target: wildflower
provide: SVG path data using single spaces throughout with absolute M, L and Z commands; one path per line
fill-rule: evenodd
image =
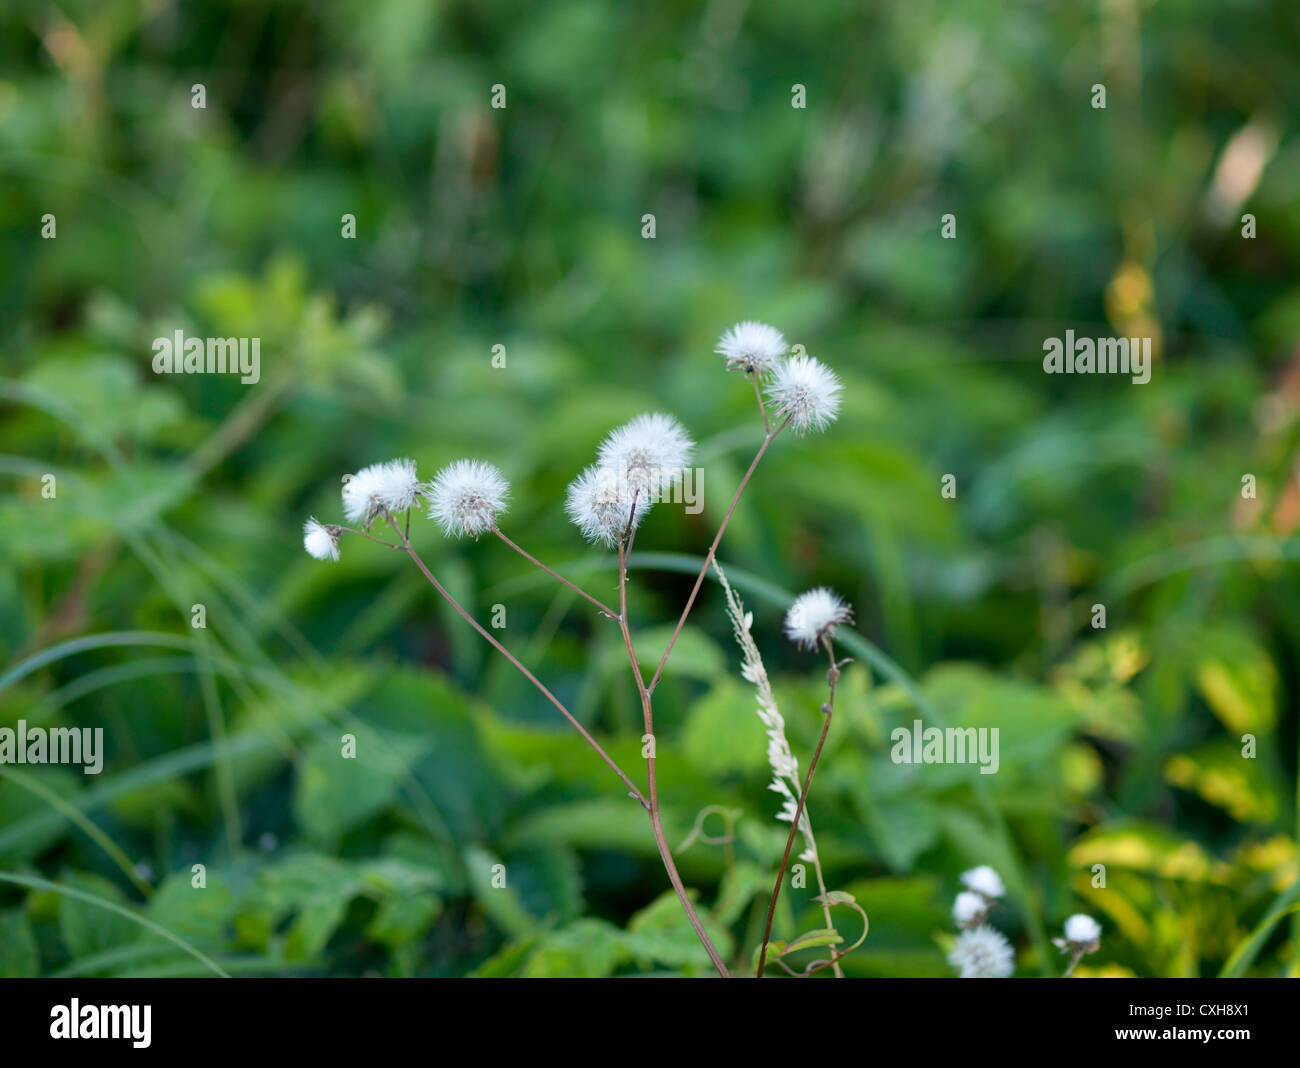
M 428 487 L 429 503 L 429 518 L 437 521 L 447 536 L 479 535 L 493 528 L 497 515 L 505 510 L 510 485 L 495 466 L 481 461 L 464 459 L 456 461 L 440 470 Z
M 715 352 L 725 357 L 727 369 L 741 369 L 748 373 L 761 376 L 774 369 L 781 357 L 787 352 L 789 347 L 782 333 L 774 327 L 755 321 L 745 321 L 736 324 L 722 335 Z
M 999 978 L 1008 977 L 1014 972 L 1014 950 L 1004 936 L 993 928 L 982 925 L 965 930 L 959 935 L 955 946 L 948 958 L 950 965 L 958 969 L 960 978 Z
M 311 517 L 304 525 L 304 548 L 314 559 L 335 561 L 339 560 L 339 545 L 340 529 L 336 526 L 321 524 L 315 517 Z
M 617 472 L 607 467 L 592 465 L 582 472 L 567 489 L 566 512 L 588 541 L 613 546 L 619 542 L 627 529 L 637 527 L 649 509 L 650 501 L 641 495 L 630 492 L 628 483 L 619 477 Z
M 773 379 L 766 389 L 778 416 L 788 416 L 791 429 L 801 436 L 809 430 L 821 430 L 834 421 L 838 413 L 842 384 L 834 373 L 813 357 L 803 356 L 789 359 L 778 365 Z
M 971 891 L 963 891 L 958 894 L 955 900 L 953 910 L 953 916 L 957 926 L 963 928 L 982 924 L 988 908 L 988 900 L 979 894 Z
M 1099 924 L 1090 916 L 1083 914 L 1076 914 L 1069 917 L 1065 922 L 1064 927 L 1065 941 L 1077 949 L 1081 949 L 1085 952 L 1093 952 L 1098 948 L 1101 929 Z
M 406 458 L 385 463 L 373 464 L 352 475 L 345 477 L 342 492 L 344 514 L 350 522 L 362 522 L 368 527 L 382 510 L 394 515 L 411 508 L 419 491 L 415 462 Z
M 1005 889 L 1002 880 L 996 871 L 987 865 L 982 865 L 962 873 L 961 882 L 969 889 L 989 900 L 1000 898 L 1004 895 Z
M 829 589 L 823 587 L 804 592 L 794 602 L 785 617 L 785 630 L 789 639 L 811 650 L 839 624 L 852 622 L 852 610 L 845 602 Z
M 660 487 L 670 487 L 678 481 L 684 468 L 689 464 L 693 450 L 693 442 L 675 418 L 661 413 L 645 413 L 611 432 L 598 449 L 597 465 L 610 470 L 628 483 L 628 493 L 644 499 L 647 505 L 657 500 Z

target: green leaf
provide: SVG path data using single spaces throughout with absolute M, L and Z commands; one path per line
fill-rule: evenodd
M 443 910 L 442 900 L 435 894 L 427 891 L 412 895 L 394 895 L 385 899 L 366 928 L 366 936 L 393 949 L 422 937 Z
M 0 978 L 33 977 L 39 975 L 39 958 L 35 938 L 25 910 L 21 908 L 0 911 Z
M 691 707 L 682 733 L 681 742 L 686 758 L 701 773 L 710 776 L 759 771 L 767 766 L 767 740 L 763 724 L 757 717 L 754 692 L 728 679 L 724 679 Z
M 801 934 L 788 944 L 783 953 L 789 954 L 808 949 L 841 944 L 843 939 L 834 928 L 819 928 Z
M 59 930 L 64 943 L 73 957 L 87 956 L 135 941 L 139 934 L 139 927 L 123 916 L 75 897 L 61 897 L 59 908 Z M 62 877 L 62 885 L 120 904 L 124 903 L 123 894 L 114 883 L 93 874 L 74 872 Z
M 724 874 L 719 893 L 711 912 L 719 924 L 729 926 L 736 922 L 756 895 L 770 892 L 772 875 L 768 870 L 748 861 L 740 860 L 735 864 L 734 868 Z
M 625 944 L 636 958 L 670 965 L 711 967 L 708 954 L 686 916 L 674 891 L 667 891 L 648 906 L 635 914 L 627 924 Z M 733 950 L 730 932 L 703 915 L 701 920 L 715 947 L 723 958 L 729 957 Z
M 284 916 L 294 916 L 286 937 L 285 954 L 288 959 L 300 960 L 312 957 L 324 947 L 342 920 L 349 902 L 362 888 L 363 882 L 357 873 L 339 860 L 315 854 L 298 854 L 266 869 L 260 874 L 237 920 L 241 930 L 253 936 L 269 934 Z
M 833 906 L 839 904 L 852 904 L 856 903 L 856 898 L 851 894 L 845 891 L 831 890 L 822 895 L 827 904 Z
M 226 925 L 234 918 L 235 897 L 229 884 L 209 868 L 205 876 L 205 887 L 199 888 L 192 886 L 192 874 L 188 871 L 174 873 L 168 876 L 158 888 L 145 908 L 145 914 L 156 923 L 192 943 L 206 949 L 212 949 L 222 944 Z M 166 944 L 160 936 L 144 933 L 140 941 L 157 941 Z
M 524 906 L 515 887 L 511 885 L 509 869 L 503 865 L 498 857 L 481 846 L 472 845 L 463 852 L 471 894 L 495 924 L 508 934 L 517 938 L 527 934 L 536 927 L 537 919 Z
M 1238 822 L 1269 824 L 1276 817 L 1279 807 L 1278 792 L 1266 778 L 1257 760 L 1243 758 L 1240 745 L 1235 742 L 1219 740 L 1170 757 L 1164 767 L 1164 778 L 1173 785 L 1195 792 L 1206 801 L 1224 810 Z
M 308 838 L 322 845 L 331 845 L 349 830 L 365 822 L 390 804 L 398 794 L 402 778 L 433 746 L 433 740 L 426 737 L 377 731 L 354 723 L 346 729 L 355 739 L 355 757 L 345 757 L 340 739 L 344 731 L 324 736 L 309 748 L 299 770 L 294 797 L 295 813 Z
M 539 938 L 519 973 L 522 977 L 545 978 L 557 977 L 598 978 L 610 975 L 628 956 L 622 933 L 618 928 L 602 920 L 587 917 L 557 931 L 548 932 Z

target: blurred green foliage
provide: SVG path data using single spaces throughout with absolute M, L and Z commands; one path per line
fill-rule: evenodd
M 778 440 L 729 528 L 720 556 L 749 605 L 796 753 L 805 763 L 817 736 L 823 670 L 779 639 L 784 596 L 824 582 L 855 604 L 859 624 L 811 804 L 830 887 L 851 893 L 870 917 L 870 937 L 843 964 L 850 975 L 948 975 L 949 906 L 962 868 L 989 862 L 1007 877 L 1011 902 L 995 921 L 1016 942 L 1022 975 L 1060 970 L 1046 937 L 1075 910 L 1102 920 L 1102 948 L 1080 975 L 1298 974 L 1296 806 L 1300 385 L 1300 88 L 1295 61 L 1300 12 L 1286 1 L 1109 4 L 673 2 L 171 2 L 14 0 L 0 15 L 0 724 L 102 726 L 109 753 L 99 778 L 65 767 L 0 768 L 0 974 L 706 974 L 709 965 L 670 892 L 642 812 L 548 706 L 388 549 L 356 542 L 331 566 L 301 552 L 303 518 L 337 519 L 339 476 L 376 460 L 410 454 L 425 474 L 461 455 L 497 462 L 514 484 L 508 532 L 604 597 L 616 572 L 564 519 L 562 491 L 610 427 L 643 409 L 673 411 L 700 441 L 705 513 L 658 508 L 640 533 L 631 612 L 652 662 L 761 432 L 748 391 L 711 350 L 736 319 L 769 320 L 846 380 L 843 417 L 824 435 Z M 661 792 L 675 849 L 709 805 L 737 811 L 732 843 L 682 848 L 678 861 L 725 953 L 748 962 L 783 841 L 758 722 L 716 587 L 708 585 L 657 697 Z M 616 632 L 495 542 L 451 543 L 420 522 L 416 542 L 445 584 L 481 618 L 506 605 L 504 638 L 631 770 L 641 767 L 639 708 Z M 1152 334 L 1159 353 L 1151 384 L 1042 374 L 1041 343 L 1070 327 L 1085 336 Z M 888 732 L 917 718 L 1001 729 L 1001 771 L 891 763 Z M 175 332 L 262 338 L 262 381 L 152 374 L 150 340 Z M 824 925 L 809 889 L 785 892 L 773 934 L 782 939 Z M 338 759 L 342 733 L 357 737 L 357 760 Z

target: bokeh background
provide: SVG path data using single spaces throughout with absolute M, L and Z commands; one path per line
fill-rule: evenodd
M 69 767 L 0 766 L 0 974 L 185 976 L 210 970 L 147 920 L 234 974 L 514 975 L 701 974 L 709 968 L 668 890 L 643 814 L 545 702 L 458 620 L 397 553 L 358 541 L 332 566 L 302 553 L 303 518 L 338 521 L 340 475 L 403 454 L 428 475 L 462 455 L 498 463 L 514 484 L 507 531 L 547 562 L 609 594 L 615 569 L 565 521 L 562 492 L 610 427 L 643 410 L 673 411 L 700 441 L 705 514 L 660 506 L 641 530 L 632 606 L 642 656 L 655 660 L 721 513 L 761 436 L 750 392 L 711 349 L 737 319 L 768 320 L 843 376 L 844 413 L 826 434 L 777 440 L 719 554 L 748 607 L 801 763 L 816 740 L 825 671 L 779 638 L 789 594 L 828 583 L 856 605 L 859 623 L 811 807 L 830 887 L 851 892 L 871 917 L 870 937 L 844 964 L 849 975 L 944 976 L 959 872 L 989 862 L 1011 890 L 993 922 L 1016 943 L 1019 974 L 1056 974 L 1062 959 L 1048 941 L 1072 911 L 1094 914 L 1105 933 L 1081 975 L 1297 974 L 1296 806 L 1300 381 L 1300 10 L 1285 0 L 1073 3 L 599 2 L 9 0 L 0 24 L 0 724 L 102 726 L 108 755 L 98 778 Z M 751 961 L 784 832 L 768 782 L 763 736 L 716 585 L 708 584 L 657 697 L 661 792 L 675 849 L 709 805 L 704 830 L 677 858 L 730 959 Z M 616 632 L 496 543 L 451 543 L 419 521 L 416 546 L 480 620 L 506 606 L 505 640 L 632 769 L 641 769 L 639 708 Z M 1042 374 L 1042 341 L 1071 328 L 1081 336 L 1152 335 L 1158 353 L 1151 383 Z M 891 764 L 888 731 L 916 719 L 1001 728 L 1001 771 Z M 175 332 L 262 338 L 261 382 L 151 373 L 151 339 Z M 807 890 L 785 892 L 776 935 L 823 925 Z M 358 760 L 339 759 L 342 734 L 358 738 Z

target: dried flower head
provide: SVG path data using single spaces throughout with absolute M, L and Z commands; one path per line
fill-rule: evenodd
M 668 489 L 680 479 L 692 456 L 693 442 L 676 419 L 663 413 L 645 413 L 611 432 L 598 449 L 597 465 L 615 473 L 629 483 L 629 491 L 646 500 L 647 505 L 657 500 L 661 489 Z
M 777 367 L 773 378 L 767 388 L 768 395 L 778 417 L 788 416 L 790 429 L 801 436 L 809 430 L 822 430 L 834 420 L 838 413 L 842 384 L 834 373 L 813 357 L 801 356 L 786 360 Z
M 788 351 L 789 347 L 783 334 L 774 327 L 755 321 L 745 321 L 736 324 L 723 334 L 715 351 L 726 359 L 727 369 L 741 369 L 748 373 L 762 376 L 775 368 L 779 360 Z
M 340 558 L 339 545 L 340 529 L 336 526 L 321 524 L 315 517 L 311 517 L 304 525 L 304 548 L 314 559 L 336 561 Z
M 794 602 L 785 617 L 785 630 L 789 639 L 811 650 L 839 624 L 850 623 L 852 619 L 852 610 L 845 602 L 829 589 L 821 587 L 802 593 Z
M 949 964 L 958 969 L 960 978 L 1008 978 L 1014 971 L 1014 949 L 1000 932 L 987 926 L 978 926 L 963 931 L 958 937 L 955 947 L 948 956 Z
M 953 908 L 953 917 L 957 926 L 964 928 L 982 923 L 988 910 L 989 902 L 981 895 L 971 891 L 962 891 L 956 897 Z
M 369 526 L 382 510 L 397 515 L 411 507 L 419 491 L 419 484 L 414 461 L 404 458 L 365 467 L 354 475 L 345 476 L 342 492 L 344 514 L 350 522 L 359 522 Z
M 1085 914 L 1076 914 L 1071 916 L 1065 921 L 1064 928 L 1065 940 L 1077 949 L 1082 949 L 1086 952 L 1092 952 L 1098 947 L 1101 930 L 1100 925 L 1091 917 Z
M 509 487 L 508 482 L 494 465 L 477 460 L 461 459 L 441 469 L 429 485 L 429 518 L 437 521 L 446 535 L 458 537 L 466 535 L 477 536 L 491 529 L 495 525 L 497 516 L 505 510 Z
M 1001 898 L 1005 892 L 1005 888 L 999 875 L 994 869 L 987 865 L 982 865 L 964 872 L 960 877 L 961 882 L 969 889 L 990 900 Z
M 626 480 L 621 478 L 617 470 L 599 465 L 592 465 L 582 472 L 567 488 L 566 512 L 587 540 L 612 547 L 620 541 L 629 527 L 635 529 L 649 510 L 651 502 L 641 494 L 633 495 Z

